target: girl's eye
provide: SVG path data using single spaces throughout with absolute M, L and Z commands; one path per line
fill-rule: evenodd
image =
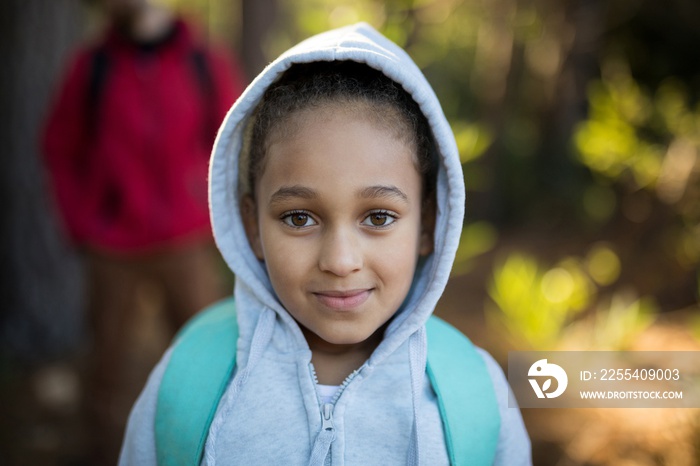
M 393 215 L 387 212 L 380 211 L 380 212 L 371 212 L 361 224 L 376 227 L 385 227 L 393 223 L 397 219 Z
M 302 212 L 293 212 L 281 217 L 284 223 L 292 227 L 298 228 L 311 226 L 317 224 L 309 214 Z

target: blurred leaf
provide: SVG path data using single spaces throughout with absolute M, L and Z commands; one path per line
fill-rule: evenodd
M 568 303 L 574 291 L 575 286 L 573 277 L 564 269 L 543 270 L 532 257 L 515 253 L 508 256 L 502 265 L 495 270 L 493 279 L 488 293 L 499 309 L 488 308 L 489 322 L 498 322 L 513 339 L 535 349 L 550 349 L 554 347 L 562 330 L 576 310 Z
M 594 326 L 592 333 L 593 347 L 600 350 L 627 350 L 637 336 L 648 327 L 656 319 L 657 309 L 653 301 L 647 298 L 637 299 L 633 294 L 629 293 L 616 293 L 612 297 L 608 308 L 599 308 L 595 315 Z
M 616 253 L 607 245 L 600 243 L 593 246 L 589 251 L 586 260 L 586 266 L 588 273 L 595 282 L 602 286 L 610 285 L 616 281 L 620 274 L 621 266 L 620 261 Z
M 471 124 L 465 121 L 457 121 L 452 124 L 452 128 L 460 155 L 460 159 L 463 164 L 475 160 L 481 156 L 491 144 L 493 140 L 492 134 L 483 125 L 477 124 Z
M 474 258 L 489 251 L 495 246 L 498 236 L 498 232 L 490 223 L 482 221 L 473 223 L 465 226 L 462 232 L 452 271 L 452 276 L 462 275 L 470 271 Z

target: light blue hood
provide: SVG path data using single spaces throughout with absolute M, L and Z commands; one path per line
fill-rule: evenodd
M 219 405 L 207 439 L 203 465 L 364 465 L 449 464 L 436 398 L 425 373 L 427 344 L 424 324 L 431 315 L 448 281 L 463 225 L 465 192 L 461 165 L 453 134 L 430 85 L 406 53 L 367 24 L 362 23 L 314 36 L 281 55 L 254 80 L 228 113 L 216 140 L 210 171 L 210 207 L 215 239 L 224 259 L 236 275 L 235 296 L 240 333 L 237 345 L 236 373 Z M 434 250 L 417 272 L 411 292 L 385 332 L 384 339 L 368 361 L 347 379 L 330 407 L 319 399 L 309 348 L 298 326 L 277 300 L 263 264 L 256 258 L 248 242 L 239 211 L 239 166 L 247 123 L 267 88 L 295 63 L 352 59 L 377 69 L 405 88 L 426 115 L 437 145 L 440 162 L 437 187 L 437 213 Z M 154 371 L 130 418 L 120 465 L 155 465 L 155 451 L 152 428 L 158 387 L 169 356 L 168 352 Z M 508 387 L 502 372 L 490 356 L 482 352 L 493 382 L 501 416 L 501 428 L 495 465 L 530 465 L 530 446 L 518 409 L 508 409 Z M 332 431 L 324 428 L 329 421 L 334 425 Z
M 349 60 L 364 63 L 381 71 L 408 91 L 426 116 L 434 134 L 440 157 L 437 197 L 438 204 L 434 253 L 425 264 L 414 285 L 412 294 L 404 305 L 405 312 L 393 321 L 387 332 L 387 338 L 380 352 L 393 350 L 424 324 L 434 309 L 447 283 L 462 229 L 464 213 L 464 184 L 462 170 L 453 134 L 434 92 L 419 69 L 404 51 L 364 22 L 318 35 L 302 42 L 285 53 L 267 67 L 246 90 L 228 114 L 215 145 L 210 175 L 210 202 L 213 228 L 217 244 L 224 258 L 237 277 L 237 299 L 244 286 L 264 305 L 272 309 L 292 325 L 292 321 L 276 299 L 264 267 L 253 254 L 245 235 L 237 205 L 239 155 L 243 146 L 245 127 L 266 89 L 293 64 L 320 61 Z M 303 338 L 298 331 L 295 338 Z

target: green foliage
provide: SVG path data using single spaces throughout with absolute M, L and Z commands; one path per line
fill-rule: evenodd
M 684 170 L 685 179 L 663 180 L 664 170 L 673 169 L 668 164 L 681 160 L 672 160 L 673 154 L 671 150 L 675 142 L 685 144 L 687 150 L 697 151 L 700 146 L 700 108 L 691 109 L 688 94 L 681 82 L 672 78 L 665 80 L 652 96 L 650 92 L 646 91 L 625 72 L 618 71 L 608 78 L 592 83 L 589 90 L 590 117 L 576 129 L 574 140 L 582 162 L 594 171 L 614 180 L 620 179 L 626 172 L 632 174 L 633 188 L 656 188 L 659 182 L 687 182 L 694 163 Z M 689 157 L 694 161 L 696 157 Z
M 477 124 L 473 124 L 463 120 L 459 120 L 452 123 L 452 128 L 462 163 L 468 163 L 480 157 L 492 143 L 493 137 L 490 131 L 482 125 Z
M 497 308 L 487 307 L 487 317 L 493 326 L 504 329 L 519 349 L 524 346 L 535 349 L 552 349 L 556 346 L 564 328 L 571 323 L 572 319 L 587 307 L 595 291 L 579 263 L 573 259 L 567 259 L 550 269 L 542 268 L 533 257 L 514 252 L 496 269 L 489 293 Z
M 616 293 L 612 297 L 608 306 L 602 306 L 598 309 L 593 318 L 592 330 L 588 334 L 588 342 L 586 346 L 590 349 L 603 350 L 628 350 L 638 335 L 654 322 L 657 314 L 657 309 L 653 301 L 649 299 L 639 299 L 629 293 Z
M 498 233 L 494 226 L 487 222 L 482 221 L 480 222 L 475 222 L 464 227 L 459 244 L 451 274 L 457 276 L 465 274 L 469 272 L 474 264 L 474 259 L 479 256 L 491 250 L 495 245 L 498 237 Z
M 609 245 L 602 243 L 597 243 L 592 246 L 589 251 L 586 258 L 586 270 L 594 282 L 600 286 L 607 286 L 613 284 L 619 277 L 621 270 L 621 264 L 617 255 Z
M 691 269 L 700 261 L 700 161 L 700 106 L 693 108 L 689 95 L 683 83 L 675 78 L 666 78 L 653 93 L 643 89 L 627 72 L 625 67 L 615 66 L 607 76 L 591 85 L 589 92 L 590 117 L 578 126 L 574 136 L 574 141 L 581 161 L 594 172 L 625 192 L 632 192 L 643 189 L 668 206 L 675 215 L 678 227 L 668 225 L 665 236 L 673 240 L 676 259 L 681 265 Z M 604 197 L 610 198 L 608 188 L 602 185 L 584 198 L 584 209 L 594 213 Z M 610 199 L 603 206 L 615 206 Z
M 589 93 L 590 118 L 579 126 L 575 134 L 575 143 L 584 164 L 593 170 L 609 178 L 619 178 L 626 172 L 631 174 L 637 187 L 654 187 L 660 174 L 662 157 L 662 146 L 642 136 L 642 128 L 649 126 L 651 118 L 651 103 L 649 98 L 629 76 L 620 76 L 610 81 L 592 83 Z
M 520 253 L 512 253 L 496 270 L 488 293 L 496 306 L 487 306 L 487 321 L 494 330 L 504 332 L 514 347 L 538 350 L 567 349 L 624 349 L 629 347 L 636 337 L 653 322 L 657 313 L 656 307 L 650 299 L 638 299 L 630 292 L 614 292 L 611 298 L 597 299 L 601 288 L 613 284 L 620 274 L 620 261 L 614 252 L 607 244 L 594 244 L 584 259 L 572 257 L 566 258 L 551 268 L 543 267 L 533 258 Z M 596 311 L 584 315 L 584 311 L 591 309 Z

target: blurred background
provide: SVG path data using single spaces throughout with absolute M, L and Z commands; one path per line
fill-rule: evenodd
M 398 0 L 158 0 L 194 21 L 207 41 L 222 45 L 241 63 L 247 81 L 285 49 L 311 34 L 358 21 L 367 21 L 408 51 L 433 85 L 456 136 L 464 168 L 467 191 L 467 219 L 451 281 L 437 312 L 491 352 L 505 368 L 508 350 L 700 350 L 700 160 L 700 4 L 694 0 Z M 0 243 L 0 465 L 87 465 L 84 402 L 90 396 L 83 379 L 91 339 L 85 323 L 85 269 L 81 255 L 67 241 L 54 207 L 38 142 L 52 96 L 76 45 L 99 38 L 105 22 L 89 4 L 76 0 L 4 0 L 0 5 L 0 47 L 4 70 L 0 76 L 0 104 L 5 117 L 1 126 L 0 204 L 4 210 Z M 535 465 L 700 465 L 700 410 L 691 409 L 522 410 L 532 440 Z M 145 289 L 140 296 L 144 310 L 129 337 L 130 376 L 125 381 L 127 399 L 120 415 L 123 419 L 168 342 L 157 297 Z M 229 285 L 233 279 L 222 264 L 221 276 Z

